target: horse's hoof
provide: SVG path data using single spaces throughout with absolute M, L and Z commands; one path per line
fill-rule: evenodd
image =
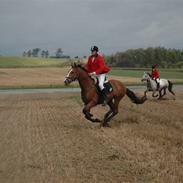
M 93 114 L 89 113 L 89 116 L 92 117 L 93 117 Z
M 154 97 L 155 98 L 159 96 L 157 95 L 152 95 L 152 97 Z
M 93 120 L 95 121 L 93 122 L 100 123 L 101 121 L 101 120 L 97 118 Z
M 104 123 L 103 126 L 104 128 L 108 127 L 106 128 L 111 128 L 111 127 L 108 123 Z
M 100 124 L 99 127 L 100 128 L 104 127 L 103 126 L 102 120 Z

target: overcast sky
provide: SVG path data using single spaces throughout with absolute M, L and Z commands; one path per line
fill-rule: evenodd
M 78 55 L 80 56 L 90 54 L 90 48 L 93 44 L 99 46 L 101 53 L 108 54 L 114 53 L 118 51 L 123 51 L 130 48 L 134 48 L 154 46 L 161 46 L 173 48 L 183 48 L 183 0 L 0 0 L 0 55 L 19 55 L 25 50 L 37 47 L 50 50 L 52 52 L 57 48 L 61 47 L 65 54 L 74 56 Z

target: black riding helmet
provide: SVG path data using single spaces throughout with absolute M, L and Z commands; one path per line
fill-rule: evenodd
M 99 50 L 97 46 L 92 46 L 91 49 L 91 51 L 95 51 L 98 52 Z
M 158 66 L 156 64 L 154 65 L 152 65 L 152 69 L 154 69 Z

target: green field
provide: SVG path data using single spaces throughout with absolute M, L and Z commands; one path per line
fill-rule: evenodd
M 0 57 L 0 68 L 22 68 L 41 67 L 60 67 L 69 66 L 71 62 L 71 60 L 67 59 L 57 59 L 47 58 L 49 59 L 42 58 L 38 58 L 16 57 Z M 117 76 L 141 78 L 143 74 L 143 71 L 149 71 L 150 73 L 150 69 L 146 69 L 138 68 L 140 69 L 135 68 L 131 68 L 125 69 L 127 68 L 122 69 L 118 68 L 112 68 L 111 72 L 110 70 L 110 75 Z M 181 70 L 174 70 L 168 69 L 170 70 L 160 70 L 160 71 L 161 78 L 182 79 L 183 79 L 183 71 Z
M 110 71 L 110 75 L 117 76 L 130 77 L 141 78 L 143 76 L 143 72 L 142 70 L 124 69 L 125 70 L 121 69 L 113 69 Z M 183 79 L 183 72 L 162 70 L 160 70 L 160 74 L 161 78 L 174 79 Z M 144 71 L 148 72 L 152 72 L 149 70 L 144 70 Z
M 54 67 L 56 70 L 58 67 L 62 67 L 62 68 L 70 66 L 72 60 L 68 59 L 54 59 L 50 58 L 46 59 L 40 58 L 15 57 L 0 57 L 0 69 L 1 67 L 0 75 L 3 79 L 7 78 L 7 83 L 5 80 L 4 82 L 4 86 L 1 82 L 1 88 L 40 88 L 38 87 L 45 88 L 51 88 L 64 87 L 59 83 L 53 83 L 49 82 L 44 85 L 46 86 L 43 86 L 43 84 L 39 85 L 39 82 L 36 86 L 33 82 L 31 86 L 23 86 L 26 82 L 21 85 L 20 84 L 22 80 L 22 78 L 18 77 L 19 73 L 18 69 L 12 76 L 10 71 L 6 71 L 5 67 L 6 68 L 35 68 L 39 69 L 43 68 Z M 114 76 L 126 77 L 133 78 L 139 78 L 139 82 L 142 77 L 145 70 L 147 72 L 151 72 L 150 68 L 112 68 L 109 74 L 109 75 Z M 160 74 L 161 78 L 164 78 L 169 79 L 175 83 L 179 84 L 183 84 L 183 70 L 179 69 L 160 69 Z M 50 79 L 54 80 L 54 78 L 61 77 L 61 75 L 58 76 L 54 74 L 58 72 L 56 71 L 50 70 L 52 77 L 54 77 Z M 12 84 L 11 82 L 15 77 L 17 80 L 16 76 L 21 81 L 17 84 Z M 135 81 L 129 81 L 131 82 L 125 81 L 127 85 L 128 84 L 140 84 Z M 44 75 L 44 69 L 40 71 L 39 75 L 39 77 L 41 73 Z M 63 71 L 65 75 L 66 70 L 63 70 Z M 10 85 L 6 86 L 9 81 Z M 39 81 L 43 83 L 45 82 L 43 81 Z M 9 78 L 8 74 L 10 74 Z M 44 81 L 44 77 L 42 78 Z
M 18 68 L 35 67 L 62 67 L 68 65 L 68 63 L 70 63 L 68 59 L 55 59 L 47 58 L 49 59 L 42 58 L 38 58 L 16 57 L 0 57 L 0 68 Z

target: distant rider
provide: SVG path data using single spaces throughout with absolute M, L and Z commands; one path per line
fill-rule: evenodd
M 157 65 L 153 65 L 152 68 L 152 72 L 151 76 L 152 74 L 152 79 L 155 80 L 155 81 L 157 85 L 157 91 L 159 89 L 160 85 L 160 75 L 157 69 Z
M 99 87 L 101 91 L 104 98 L 104 105 L 108 103 L 107 91 L 106 90 L 104 87 L 104 83 L 106 76 L 106 72 L 107 74 L 110 70 L 110 68 L 104 64 L 104 58 L 100 55 L 98 53 L 99 50 L 97 46 L 92 46 L 91 49 L 91 54 L 88 58 L 88 61 L 85 67 L 89 73 L 90 76 L 94 76 L 98 78 L 99 83 Z

